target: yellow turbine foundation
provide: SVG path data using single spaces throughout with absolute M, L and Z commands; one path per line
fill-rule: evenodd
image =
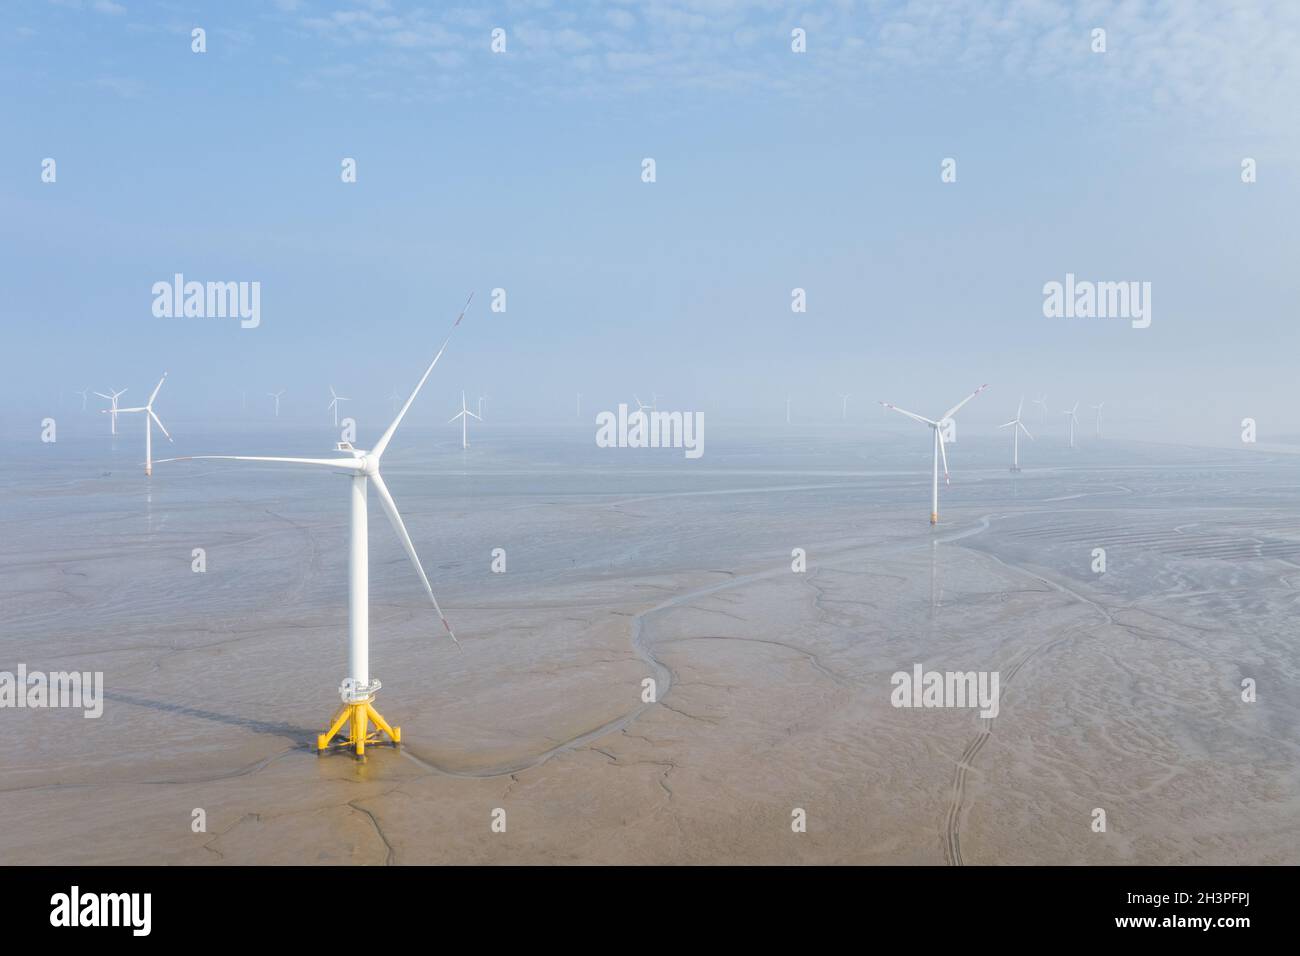
M 936 512 L 932 512 L 930 516 L 930 521 L 931 525 L 937 525 L 937 520 L 938 516 Z
M 381 734 L 386 735 L 395 747 L 401 740 L 400 728 L 389 725 L 373 706 L 371 699 L 343 704 L 335 715 L 328 730 L 317 738 L 318 752 L 324 752 L 334 747 L 353 748 L 357 756 L 364 756 L 366 745 L 383 743 Z M 343 735 L 345 724 L 347 728 L 345 739 L 335 743 L 335 737 Z M 376 730 L 371 734 L 369 727 L 372 722 Z

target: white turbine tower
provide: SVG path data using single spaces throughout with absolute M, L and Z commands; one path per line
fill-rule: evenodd
M 274 410 L 275 417 L 279 417 L 280 411 L 280 400 L 286 390 L 282 389 L 278 392 L 274 393 L 268 393 L 268 396 L 274 399 Z
M 840 396 L 842 399 L 842 421 L 847 421 L 847 402 L 851 394 L 844 394 Z
M 462 448 L 467 450 L 467 424 L 469 416 L 481 421 L 480 417 L 468 409 L 466 403 L 465 392 L 462 390 L 462 410 L 450 419 L 447 423 L 452 423 L 459 419 L 462 421 Z
M 1042 410 L 1042 421 L 1045 425 L 1048 413 L 1048 408 L 1046 404 L 1046 395 L 1042 394 L 1038 399 L 1034 399 L 1032 403 L 1041 406 Z
M 1000 428 L 1011 427 L 1013 437 L 1012 448 L 1013 454 L 1010 472 L 1021 472 L 1018 462 L 1018 439 L 1021 429 L 1033 441 L 1033 437 L 1021 419 L 1023 408 L 1023 396 L 1018 406 L 1016 417 L 1011 421 L 1000 426 Z
M 1075 446 L 1075 426 L 1079 423 L 1076 414 L 1079 403 L 1076 401 L 1072 409 L 1063 411 L 1063 414 L 1068 417 L 1069 425 L 1069 447 L 1073 449 Z
M 1099 440 L 1102 436 L 1101 427 L 1101 412 L 1104 405 L 1104 401 L 1098 404 L 1089 406 L 1097 412 L 1096 419 L 1096 436 Z
M 933 430 L 933 464 L 931 525 L 936 525 L 938 517 L 938 479 L 940 460 L 942 459 L 945 478 L 945 483 L 950 484 L 944 440 L 942 434 L 942 424 L 953 417 L 965 404 L 990 386 L 982 385 L 936 420 L 929 419 L 902 409 L 888 402 L 880 402 L 883 406 L 921 423 L 928 425 Z
M 351 400 L 350 398 L 338 395 L 335 391 L 332 385 L 329 387 L 332 398 L 331 403 L 327 406 L 327 410 L 333 410 L 334 416 L 334 424 L 336 428 L 339 424 L 338 419 L 339 402 Z
M 73 394 L 80 394 L 83 400 L 82 407 L 82 412 L 86 411 L 89 389 L 83 389 L 81 390 L 75 390 Z
M 137 413 L 144 413 L 146 436 L 146 452 L 145 473 L 147 477 L 152 475 L 152 425 L 156 424 L 170 443 L 172 438 L 153 409 L 152 405 L 167 376 L 166 371 L 151 394 L 146 406 L 118 409 L 118 414 Z
M 456 641 L 452 628 L 442 613 L 400 515 L 380 473 L 381 458 L 403 418 L 439 360 L 469 306 L 468 300 L 444 342 L 394 420 L 370 451 L 357 449 L 347 442 L 338 442 L 335 448 L 346 456 L 323 459 L 239 456 L 197 456 L 172 460 L 232 460 L 299 464 L 326 468 L 349 476 L 351 506 L 349 560 L 349 673 L 339 688 L 343 704 L 335 714 L 327 731 L 317 737 L 317 750 L 325 750 L 346 725 L 349 729 L 346 744 L 362 757 L 367 743 L 379 742 L 381 731 L 395 744 L 400 743 L 400 728 L 390 726 L 372 705 L 381 683 L 370 678 L 368 647 L 369 602 L 368 597 L 368 541 L 367 508 L 368 487 L 372 482 L 384 511 L 390 521 L 449 636 Z M 368 731 L 371 722 L 377 727 L 374 736 Z
M 110 387 L 110 394 L 106 394 L 98 392 L 94 392 L 97 396 L 110 401 L 112 406 L 108 409 L 102 409 L 101 412 L 111 414 L 111 434 L 116 435 L 117 416 L 119 412 L 118 399 L 127 389 L 115 391 Z

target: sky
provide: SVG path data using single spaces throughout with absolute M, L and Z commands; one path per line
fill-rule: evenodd
M 469 293 L 476 300 L 413 414 L 435 423 L 482 394 L 498 422 L 573 422 L 579 390 L 585 416 L 657 392 L 660 409 L 702 410 L 716 421 L 783 424 L 788 394 L 798 422 L 834 422 L 847 392 L 854 422 L 882 423 L 881 399 L 934 416 L 984 382 L 993 387 L 961 413 L 968 426 L 988 429 L 1012 416 L 1018 399 L 1046 395 L 1053 410 L 1105 401 L 1112 429 L 1129 436 L 1231 445 L 1243 416 L 1258 419 L 1262 440 L 1300 433 L 1293 381 L 1299 342 L 1296 214 L 1300 192 L 1300 5 L 1293 2 L 728 2 L 421 4 L 397 0 L 186 3 L 139 0 L 16 0 L 0 9 L 0 261 L 5 433 L 38 436 L 40 416 L 80 406 L 73 389 L 130 388 L 123 402 L 144 398 L 165 369 L 168 422 L 205 422 L 241 411 L 242 393 L 260 416 L 281 388 L 286 420 L 325 421 L 330 385 L 353 398 L 352 412 L 375 423 L 418 377 Z M 1044 316 L 1044 285 L 1070 273 L 1083 280 L 1151 282 L 1151 322 Z M 248 329 L 232 318 L 155 316 L 153 286 L 178 272 L 188 280 L 260 283 L 260 324 Z M 805 289 L 807 311 L 791 311 L 793 289 Z M 343 159 L 356 160 L 356 182 L 342 182 Z M 193 52 L 193 29 L 205 30 L 206 52 Z M 492 311 L 493 289 L 505 289 L 505 311 Z M 806 52 L 792 51 L 792 30 L 803 30 Z M 44 160 L 55 159 L 55 182 L 42 181 Z M 643 182 L 644 159 L 655 161 L 655 182 Z M 1241 181 L 1249 157 L 1257 181 Z

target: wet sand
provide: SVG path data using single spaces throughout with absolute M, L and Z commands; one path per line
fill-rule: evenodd
M 345 500 L 339 478 L 314 478 L 320 499 L 292 498 L 281 475 L 261 471 L 247 482 L 208 468 L 157 474 L 148 494 L 125 472 L 99 480 L 72 472 L 46 495 L 9 487 L 0 590 L 16 623 L 0 644 L 0 668 L 104 670 L 105 716 L 88 721 L 77 711 L 0 711 L 11 741 L 0 755 L 0 863 L 921 863 L 1300 863 L 1297 654 L 1286 624 L 1300 587 L 1300 506 L 1264 507 L 1248 489 L 1228 501 L 1219 484 L 1242 487 L 1234 460 L 1198 462 L 1185 475 L 1109 464 L 1010 477 L 969 465 L 947 494 L 940 528 L 928 528 L 925 480 L 905 446 L 896 470 L 742 468 L 740 454 L 701 474 L 629 470 L 625 493 L 560 470 L 471 485 L 465 476 L 503 463 L 464 461 L 465 475 L 391 466 L 386 477 L 464 650 L 446 640 L 389 529 L 371 514 L 371 670 L 385 683 L 376 705 L 403 732 L 402 748 L 372 748 L 364 762 L 309 749 L 334 709 L 345 662 Z M 919 662 L 928 668 L 1001 672 L 1001 711 L 991 720 L 965 709 L 898 709 L 890 705 L 890 674 Z M 1268 463 L 1246 489 L 1291 476 L 1295 466 Z M 491 548 L 507 548 L 508 572 L 490 573 Z M 207 548 L 208 572 L 190 571 L 191 548 Z M 1240 701 L 1241 678 L 1258 680 L 1259 701 Z M 1107 548 L 1107 574 L 1090 571 L 1092 548 Z M 792 572 L 790 550 L 807 549 L 807 573 Z M 645 677 L 657 680 L 657 702 L 641 701 Z M 791 832 L 794 809 L 807 812 L 807 833 Z M 1107 832 L 1090 829 L 1096 807 L 1107 811 Z M 206 811 L 206 832 L 192 832 L 193 809 Z M 496 808 L 506 811 L 506 832 L 491 829 Z

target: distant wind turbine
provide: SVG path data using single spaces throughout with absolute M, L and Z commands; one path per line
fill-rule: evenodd
M 169 442 L 173 441 L 162 422 L 153 409 L 153 403 L 167 376 L 165 371 L 163 376 L 151 394 L 145 406 L 118 409 L 118 414 L 137 413 L 144 413 L 146 432 L 146 452 L 145 473 L 147 477 L 152 475 L 152 426 L 155 422 Z
M 81 390 L 74 390 L 74 394 L 80 394 L 83 400 L 82 407 L 82 412 L 86 411 L 89 389 L 83 389 Z
M 938 478 L 940 461 L 942 457 L 946 485 L 950 484 L 944 440 L 942 436 L 942 423 L 950 419 L 968 402 L 990 386 L 982 385 L 936 420 L 929 419 L 902 409 L 883 400 L 880 404 L 918 422 L 928 425 L 933 430 L 933 467 L 931 524 L 936 526 L 938 517 Z
M 344 728 L 349 727 L 346 745 L 363 757 L 367 743 L 378 742 L 381 731 L 395 744 L 401 741 L 400 728 L 389 725 L 372 705 L 381 683 L 370 678 L 369 661 L 368 534 L 367 511 L 368 487 L 372 482 L 380 502 L 449 636 L 456 641 L 452 628 L 442 613 L 397 507 L 380 473 L 381 458 L 400 423 L 436 365 L 465 313 L 463 309 L 445 340 L 400 411 L 370 451 L 357 449 L 342 440 L 335 445 L 340 457 L 320 459 L 238 456 L 198 456 L 167 461 L 214 459 L 310 465 L 349 475 L 351 508 L 348 570 L 349 594 L 349 655 L 348 676 L 339 687 L 343 705 L 336 711 L 328 730 L 317 737 L 317 750 L 325 751 Z M 372 736 L 369 729 L 372 722 L 377 730 Z
M 1101 411 L 1104 405 L 1104 401 L 1098 404 L 1089 406 L 1097 412 L 1096 419 L 1096 436 L 1099 440 L 1102 436 L 1101 425 Z
M 852 396 L 849 394 L 844 394 L 840 396 L 842 399 L 842 421 L 847 421 L 847 399 Z
M 1078 422 L 1076 413 L 1079 403 L 1076 401 L 1072 409 L 1064 411 L 1063 414 L 1067 416 L 1069 423 L 1069 448 L 1075 448 L 1075 427 Z
M 1010 471 L 1015 472 L 1021 471 L 1018 461 L 1018 440 L 1019 434 L 1022 430 L 1032 441 L 1033 437 L 1021 419 L 1023 408 L 1023 396 L 1018 406 L 1016 417 L 1011 421 L 1000 426 L 1000 428 L 1011 427 L 1013 438 L 1012 447 L 1013 455 Z
M 1042 421 L 1045 425 L 1047 419 L 1048 409 L 1046 402 L 1046 395 L 1042 394 L 1038 399 L 1034 399 L 1032 403 L 1041 406 L 1042 410 Z
M 110 387 L 110 394 L 106 394 L 98 392 L 93 392 L 99 397 L 111 401 L 111 408 L 100 410 L 111 415 L 111 434 L 116 435 L 117 416 L 119 412 L 118 399 L 127 389 L 115 391 Z
M 280 400 L 286 389 L 282 389 L 278 392 L 272 393 L 268 393 L 268 396 L 274 398 L 274 403 L 275 417 L 279 417 L 280 411 Z
M 486 400 L 486 396 L 478 396 L 478 415 L 481 421 L 483 410 L 483 404 Z
M 345 401 L 351 400 L 350 398 L 338 395 L 335 391 L 332 385 L 329 387 L 332 398 L 331 403 L 327 406 L 327 410 L 333 410 L 334 416 L 334 425 L 338 427 L 338 417 L 339 403 Z
M 462 448 L 467 450 L 467 426 L 468 418 L 471 417 L 481 421 L 480 417 L 468 409 L 466 403 L 465 392 L 462 390 L 462 407 L 461 411 L 451 418 L 448 423 L 452 423 L 458 419 L 462 421 Z

